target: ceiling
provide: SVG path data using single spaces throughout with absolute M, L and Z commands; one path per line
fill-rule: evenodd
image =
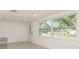
M 28 21 L 32 21 L 36 20 L 47 17 L 51 15 L 55 14 L 62 11 L 57 10 L 18 10 L 15 12 L 11 12 L 11 10 L 0 10 L 0 20 L 4 20 L 17 21 L 25 21 L 23 22 Z

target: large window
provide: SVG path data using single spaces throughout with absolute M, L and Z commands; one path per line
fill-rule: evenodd
M 75 16 L 77 15 L 74 14 L 72 15 L 70 15 L 58 18 L 55 19 L 51 19 L 40 23 L 39 26 L 39 35 L 44 36 L 51 36 L 53 33 L 53 36 L 59 36 L 72 37 L 76 36 L 76 28 L 75 23 L 76 25 L 76 20 Z

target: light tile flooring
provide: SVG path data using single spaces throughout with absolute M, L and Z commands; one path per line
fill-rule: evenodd
M 2 49 L 46 49 L 46 48 L 35 44 L 30 42 L 18 42 L 14 43 L 10 43 L 6 45 L 7 44 L 2 45 Z

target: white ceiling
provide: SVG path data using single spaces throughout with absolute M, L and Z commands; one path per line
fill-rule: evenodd
M 17 10 L 17 12 L 16 13 L 12 13 L 11 10 L 0 10 L 0 20 L 4 20 L 17 21 L 32 21 L 36 20 L 47 17 L 51 15 L 55 14 L 62 11 L 57 10 Z

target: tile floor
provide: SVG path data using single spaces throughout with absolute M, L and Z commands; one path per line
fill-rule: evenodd
M 46 49 L 46 48 L 35 44 L 30 42 L 17 42 L 13 43 L 10 43 L 1 45 L 1 49 Z

